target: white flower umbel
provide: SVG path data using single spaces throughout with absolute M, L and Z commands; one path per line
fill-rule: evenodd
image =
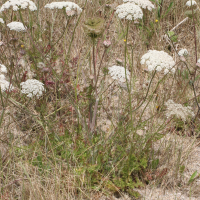
M 61 9 L 66 8 L 66 10 L 67 12 L 72 11 L 78 12 L 76 13 L 79 14 L 83 11 L 82 10 L 76 3 L 70 2 L 66 2 L 62 1 L 64 2 L 53 2 L 49 4 L 47 4 L 46 3 L 45 8 L 54 9 Z
M 185 107 L 180 104 L 174 103 L 174 101 L 172 100 L 168 100 L 165 104 L 167 108 L 166 113 L 167 118 L 171 117 L 172 116 L 177 116 L 175 117 L 180 118 L 184 121 L 186 121 L 187 118 L 191 116 L 192 117 L 196 116 L 195 115 L 190 106 Z
M 0 83 L 1 91 L 3 92 L 8 91 L 12 91 L 13 89 L 13 87 L 11 83 L 7 81 L 6 82 L 5 76 L 2 74 L 0 74 Z
M 132 3 L 126 3 L 121 5 L 120 5 L 116 7 L 116 13 L 120 19 L 134 20 L 141 19 L 142 19 L 143 15 L 143 13 L 140 7 L 139 6 Z
M 179 56 L 187 56 L 188 54 L 188 53 L 187 49 L 181 49 L 178 53 Z
M 29 79 L 24 82 L 20 83 L 20 85 L 22 89 L 21 88 L 21 93 L 26 94 L 27 94 L 27 97 L 31 98 L 35 96 L 38 98 L 41 96 L 42 96 L 43 92 L 45 91 L 44 84 L 41 82 L 35 79 Z
M 12 22 L 8 24 L 7 25 L 11 31 L 12 30 L 17 31 L 17 32 L 26 31 L 26 29 L 22 23 L 20 22 Z
M 197 5 L 196 1 L 192 0 L 193 1 L 189 0 L 186 2 L 186 6 L 190 7 L 194 5 Z
M 125 73 L 125 68 L 121 66 L 117 66 L 115 65 L 111 67 L 108 67 L 109 73 L 113 79 L 117 80 L 123 83 L 126 82 L 126 77 L 127 75 L 127 80 L 130 80 L 130 73 L 127 69 L 126 72 L 126 76 Z
M 13 87 L 11 83 L 5 80 L 0 80 L 0 83 L 1 91 L 5 92 L 6 91 L 12 91 L 13 89 Z
M 3 73 L 7 73 L 7 69 L 5 65 L 0 64 L 0 72 Z
M 4 25 L 4 21 L 1 17 L 0 19 L 0 23 L 3 23 Z
M 12 7 L 13 11 L 18 11 L 20 9 L 24 9 L 29 8 L 30 11 L 34 11 L 38 9 L 37 8 L 34 2 L 30 0 L 10 0 L 8 1 L 2 5 L 1 10 L 0 8 L 0 12 L 2 12 L 11 7 Z
M 139 6 L 144 9 L 148 9 L 149 11 L 153 11 L 151 10 L 155 8 L 153 4 L 148 0 L 123 0 L 124 3 L 133 3 Z
M 143 65 L 147 65 L 148 69 L 148 71 L 152 71 L 156 70 L 159 71 L 164 70 L 164 72 L 165 74 L 169 72 L 171 70 L 172 73 L 176 72 L 175 71 L 174 67 L 175 63 L 172 57 L 167 53 L 163 51 L 151 50 L 148 51 L 148 52 L 141 57 L 141 62 L 139 62 Z

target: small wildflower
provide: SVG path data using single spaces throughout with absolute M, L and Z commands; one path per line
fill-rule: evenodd
M 186 3 L 186 6 L 190 7 L 196 5 L 197 5 L 196 1 L 192 0 L 188 0 Z
M 46 3 L 45 8 L 48 8 L 52 10 L 55 9 L 61 9 L 65 8 L 66 12 L 67 12 L 68 16 L 70 16 L 74 15 L 74 13 L 80 14 L 82 11 L 82 10 L 76 3 L 70 2 L 53 2 L 49 4 L 47 4 Z M 69 12 L 72 11 L 74 12 Z
M 111 41 L 109 40 L 105 40 L 103 43 L 104 47 L 107 48 L 111 45 Z
M 21 88 L 21 93 L 26 94 L 27 94 L 27 97 L 31 98 L 35 96 L 38 98 L 42 96 L 43 92 L 45 91 L 44 84 L 41 82 L 35 79 L 29 79 L 24 82 L 21 82 L 20 85 L 22 89 Z
M 196 65 L 198 67 L 200 67 L 200 59 L 198 59 Z
M 24 48 L 26 46 L 22 45 L 21 44 L 21 48 Z
M 4 21 L 1 17 L 0 19 L 0 23 L 3 23 L 4 25 Z
M 158 21 L 156 18 L 155 22 L 157 23 Z
M 180 104 L 174 103 L 174 101 L 172 100 L 168 100 L 165 104 L 167 108 L 166 114 L 167 118 L 168 118 L 172 116 L 177 116 L 175 117 L 180 118 L 184 121 L 186 121 L 186 120 L 189 116 L 194 117 L 195 115 L 190 106 L 185 107 Z
M 126 39 L 124 39 L 124 42 L 126 42 Z
M 0 72 L 3 73 L 7 73 L 7 69 L 5 65 L 0 64 Z
M 164 69 L 164 72 L 165 74 L 169 72 L 170 69 L 172 73 L 173 73 L 175 69 L 173 68 L 175 64 L 175 63 L 172 57 L 167 53 L 163 51 L 151 50 L 148 51 L 148 52 L 141 57 L 141 62 L 140 62 L 143 66 L 144 64 L 148 67 L 148 71 L 153 71 L 155 70 L 160 71 Z
M 117 66 L 115 65 L 113 66 L 108 68 L 109 72 L 109 73 L 113 79 L 119 80 L 119 81 L 123 83 L 126 82 L 126 76 L 129 81 L 130 79 L 130 72 L 128 70 L 121 66 Z M 125 72 L 126 69 L 126 74 Z
M 20 9 L 24 9 L 29 8 L 30 11 L 34 11 L 38 9 L 37 8 L 35 4 L 35 3 L 30 0 L 10 0 L 6 2 L 5 2 L 0 9 L 0 13 L 6 10 L 7 9 L 9 9 L 12 5 L 13 11 L 18 11 Z
M 13 30 L 18 32 L 25 31 L 26 31 L 26 29 L 22 23 L 20 22 L 15 22 L 17 21 L 13 22 L 12 22 L 6 25 L 10 28 L 8 29 Z
M 126 4 L 122 4 L 116 7 L 116 13 L 120 19 L 134 20 L 141 19 L 142 19 L 143 15 L 143 13 L 140 7 L 139 6 L 132 3 L 124 3 Z
M 181 49 L 178 53 L 179 56 L 187 56 L 188 54 L 188 53 L 187 49 Z
M 155 8 L 153 4 L 152 5 L 151 1 L 147 0 L 123 0 L 124 3 L 129 3 L 127 2 L 132 3 L 133 3 L 144 9 L 148 9 L 150 11 Z
M 6 79 L 1 76 L 3 75 L 0 75 L 0 83 L 1 91 L 5 92 L 6 91 L 12 91 L 14 89 L 11 83 L 5 80 Z

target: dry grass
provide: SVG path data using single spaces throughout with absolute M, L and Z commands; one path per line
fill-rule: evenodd
M 66 18 L 62 11 L 52 12 L 44 7 L 49 1 L 34 1 L 38 7 L 38 12 L 29 13 L 28 10 L 22 12 L 23 21 L 28 28 L 26 33 L 16 33 L 9 30 L 5 25 L 13 20 L 20 21 L 20 13 L 9 10 L 0 16 L 6 20 L 5 24 L 0 24 L 0 40 L 5 44 L 0 47 L 0 64 L 4 64 L 8 70 L 6 78 L 12 82 L 15 89 L 11 92 L 1 92 L 0 143 L 0 170 L 1 174 L 0 183 L 1 190 L 0 195 L 2 200 L 10 199 L 60 199 L 97 199 L 101 200 L 120 199 L 199 199 L 200 194 L 199 183 L 200 160 L 198 138 L 200 129 L 198 109 L 199 99 L 199 69 L 195 68 L 196 61 L 195 54 L 199 55 L 199 20 L 195 20 L 197 51 L 195 47 L 194 24 L 191 18 L 173 30 L 178 40 L 166 41 L 163 36 L 185 18 L 186 1 L 180 0 L 174 0 L 172 7 L 168 10 L 171 1 L 163 1 L 160 20 L 158 14 L 159 5 L 155 5 L 157 9 L 145 13 L 146 20 L 137 24 L 131 23 L 129 27 L 128 38 L 125 42 L 125 31 L 127 23 L 119 20 L 114 13 L 116 6 L 122 3 L 122 0 L 75 1 L 83 10 L 81 17 Z M 172 76 L 157 72 L 155 76 L 146 70 L 146 66 L 140 65 L 140 57 L 150 49 L 166 51 L 176 62 L 176 73 Z M 105 23 L 103 34 L 95 40 L 94 47 L 95 64 L 98 76 L 94 77 L 93 64 L 93 42 L 84 32 L 83 23 L 90 17 L 104 17 Z M 126 83 L 120 84 L 112 79 L 108 73 L 108 68 L 116 64 L 116 58 L 121 59 L 124 66 L 125 61 L 125 45 L 127 45 L 126 67 L 130 71 L 132 85 L 128 89 Z M 169 99 L 173 99 L 177 103 L 192 107 L 196 118 L 189 118 L 185 122 L 175 117 L 167 119 L 165 103 Z M 20 83 L 29 78 L 34 78 L 44 83 L 46 92 L 40 99 L 30 99 L 20 92 Z M 187 67 L 180 59 L 176 52 L 185 47 L 189 53 L 186 61 Z M 36 66 L 40 62 L 45 63 L 47 71 L 43 71 Z M 110 40 L 112 45 L 108 48 L 104 48 L 103 40 Z M 95 87 L 95 77 L 99 81 Z M 63 32 L 68 22 L 67 30 Z

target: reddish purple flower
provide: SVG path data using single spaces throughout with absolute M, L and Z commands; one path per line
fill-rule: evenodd
M 103 43 L 104 47 L 107 48 L 111 45 L 111 41 L 109 40 L 105 40 Z

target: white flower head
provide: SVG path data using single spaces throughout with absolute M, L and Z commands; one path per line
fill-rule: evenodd
M 120 19 L 134 20 L 141 19 L 142 19 L 143 15 L 143 13 L 140 7 L 139 6 L 132 3 L 127 3 L 117 6 L 116 11 L 116 13 Z
M 5 76 L 2 74 L 0 74 L 0 87 L 2 92 L 8 91 L 12 91 L 13 89 L 13 87 L 11 83 L 7 81 L 6 80 Z
M 144 9 L 148 9 L 150 11 L 155 8 L 153 4 L 152 5 L 151 1 L 147 0 L 123 0 L 124 3 L 133 3 Z
M 34 11 L 38 9 L 37 8 L 34 2 L 30 0 L 10 0 L 8 1 L 2 5 L 1 10 L 0 8 L 0 13 L 6 10 L 7 9 L 8 9 L 12 6 L 13 11 L 18 11 L 20 9 L 24 9 L 28 8 L 30 11 Z
M 198 58 L 197 63 L 200 63 L 200 59 L 199 60 Z
M 194 117 L 195 115 L 190 106 L 185 107 L 180 104 L 174 103 L 174 101 L 172 100 L 168 100 L 165 104 L 167 108 L 166 113 L 167 118 L 171 117 L 172 116 L 177 116 L 175 117 L 180 118 L 184 121 L 186 121 L 186 119 L 190 116 Z
M 189 54 L 187 50 L 188 49 L 181 49 L 178 53 L 179 56 L 187 56 Z
M 190 7 L 196 5 L 197 5 L 196 1 L 192 0 L 188 0 L 186 3 L 186 6 Z
M 141 62 L 140 62 L 143 66 L 144 64 L 148 67 L 148 71 L 153 71 L 155 70 L 160 71 L 164 70 L 164 72 L 165 74 L 169 72 L 171 70 L 172 73 L 175 72 L 174 67 L 175 63 L 172 57 L 167 53 L 163 51 L 151 50 L 148 51 L 148 52 L 141 57 Z
M 8 24 L 7 25 L 11 31 L 12 30 L 17 31 L 17 32 L 26 31 L 26 27 L 24 27 L 24 25 L 20 22 L 12 22 Z
M 75 13 L 79 14 L 83 11 L 82 10 L 76 3 L 70 2 L 66 2 L 62 1 L 64 2 L 53 2 L 49 4 L 47 4 L 46 3 L 45 8 L 48 8 L 52 10 L 55 9 L 61 9 L 65 8 L 68 13 L 72 11 L 75 11 Z
M 0 19 L 0 23 L 3 23 L 4 25 L 4 21 L 1 17 Z
M 111 67 L 108 67 L 109 73 L 113 79 L 119 80 L 119 81 L 123 83 L 126 82 L 126 76 L 128 81 L 129 79 L 130 81 L 130 72 L 129 72 L 127 68 L 126 70 L 126 74 L 125 72 L 125 68 L 121 66 L 117 66 L 115 65 Z
M 1 64 L 0 65 L 0 72 L 3 73 L 7 73 L 7 69 L 5 65 Z
M 41 82 L 35 79 L 29 79 L 24 82 L 20 83 L 20 85 L 22 89 L 21 88 L 21 93 L 26 94 L 27 94 L 27 97 L 31 98 L 35 96 L 38 98 L 41 96 L 42 96 L 43 92 L 45 91 L 44 84 Z
M 45 67 L 45 64 L 43 62 L 39 62 L 37 65 L 37 67 L 41 69 Z
M 6 79 L 1 79 L 1 77 L 0 78 L 0 83 L 1 91 L 5 92 L 6 91 L 12 91 L 14 89 L 11 83 L 5 80 Z M 0 77 L 1 76 L 3 75 L 0 75 Z
M 6 79 L 5 75 L 1 74 L 0 75 L 0 80 L 5 80 Z

